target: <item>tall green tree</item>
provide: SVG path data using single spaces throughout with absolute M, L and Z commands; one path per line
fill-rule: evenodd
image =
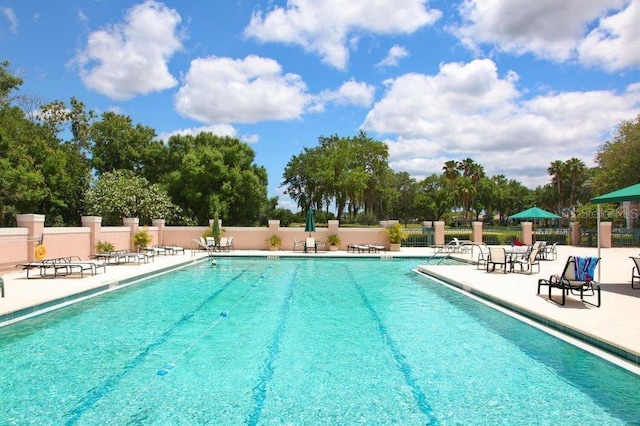
M 0 64 L 0 219 L 4 225 L 14 225 L 16 213 L 37 212 L 46 215 L 47 225 L 79 224 L 82 210 L 82 195 L 87 188 L 90 176 L 90 169 L 84 153 L 71 141 L 64 141 L 58 138 L 58 134 L 62 129 L 63 118 L 47 114 L 44 106 L 38 114 L 27 114 L 17 106 L 12 104 L 12 91 L 17 90 L 22 80 L 11 75 L 6 61 Z
M 440 175 L 433 174 L 416 184 L 416 193 L 414 201 L 414 207 L 417 214 L 420 219 L 429 221 L 442 220 L 444 215 L 454 207 L 454 202 L 452 193 L 448 189 L 449 183 L 447 179 L 444 175 Z
M 562 187 L 563 180 L 565 176 L 566 166 L 565 162 L 561 160 L 554 160 L 550 165 L 547 170 L 548 174 L 552 176 L 552 183 L 554 183 L 557 189 L 557 206 L 556 210 L 559 212 L 561 211 L 563 206 Z
M 566 173 L 568 181 L 568 185 L 570 190 L 569 195 L 569 207 L 573 209 L 576 204 L 576 198 L 578 191 L 579 185 L 585 180 L 586 172 L 586 167 L 585 163 L 581 160 L 575 157 L 570 159 L 565 162 Z
M 151 185 L 144 177 L 136 176 L 132 170 L 118 170 L 102 174 L 87 192 L 85 198 L 86 210 L 88 214 L 102 217 L 102 224 L 109 226 L 122 225 L 122 218 L 139 218 L 141 225 L 151 225 L 154 219 L 166 219 L 169 223 L 173 222 L 180 213 L 180 209 L 172 203 L 166 191 L 158 185 Z
M 184 213 L 202 225 L 208 224 L 209 219 L 217 212 L 227 225 L 252 225 L 258 223 L 272 204 L 267 197 L 267 185 L 268 181 L 266 169 L 255 164 L 255 153 L 251 147 L 237 138 L 227 136 L 221 137 L 208 132 L 202 132 L 195 136 L 187 135 L 178 135 L 170 137 L 165 152 L 155 145 L 152 163 L 167 173 L 158 176 L 158 180 L 167 190 L 175 204 L 181 207 Z M 143 167 L 142 174 L 148 173 Z
M 598 166 L 593 183 L 595 195 L 598 195 L 613 191 L 640 182 L 640 147 L 640 114 L 635 119 L 631 120 L 623 121 L 617 128 L 611 139 L 603 144 L 596 154 L 595 159 Z
M 138 174 L 143 166 L 143 161 L 155 135 L 155 130 L 141 124 L 134 125 L 130 117 L 109 111 L 103 113 L 100 120 L 93 123 L 89 130 L 89 135 L 92 142 L 92 165 L 98 175 L 111 171 L 120 170 L 130 170 Z
M 285 191 L 298 205 L 304 211 L 311 205 L 319 209 L 328 207 L 335 204 L 338 220 L 342 220 L 346 209 L 350 218 L 355 218 L 360 211 L 371 214 L 378 218 L 383 218 L 389 207 L 388 197 L 390 196 L 389 187 L 391 172 L 388 166 L 388 149 L 386 144 L 369 138 L 364 131 L 354 137 L 342 138 L 336 135 L 318 138 L 318 146 L 304 149 L 302 153 L 293 157 L 286 166 L 283 175 Z
M 406 172 L 398 172 L 392 174 L 391 187 L 393 190 L 393 194 L 391 210 L 391 217 L 401 220 L 406 224 L 411 220 L 417 218 L 418 216 L 415 206 L 415 201 L 417 190 L 417 182 Z

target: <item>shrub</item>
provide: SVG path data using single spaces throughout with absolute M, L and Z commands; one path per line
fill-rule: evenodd
M 109 252 L 114 250 L 114 246 L 112 243 L 105 241 L 99 241 L 96 245 L 96 249 L 97 253 L 104 253 Z

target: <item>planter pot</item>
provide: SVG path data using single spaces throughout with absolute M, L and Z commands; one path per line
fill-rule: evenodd
M 276 246 L 269 246 L 269 250 L 272 251 L 278 251 L 278 247 Z
M 390 243 L 389 247 L 389 251 L 400 251 L 401 247 L 401 243 Z
M 330 251 L 336 251 L 338 250 L 338 246 L 334 245 L 330 245 L 329 248 Z

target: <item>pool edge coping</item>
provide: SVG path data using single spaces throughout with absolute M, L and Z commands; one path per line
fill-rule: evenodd
M 618 345 L 613 344 L 605 340 L 583 332 L 525 308 L 511 303 L 507 301 L 440 274 L 432 270 L 424 269 L 419 266 L 414 269 L 417 273 L 434 278 L 459 290 L 464 294 L 469 294 L 522 317 L 534 322 L 539 325 L 555 331 L 597 349 L 626 363 L 629 363 L 632 368 L 640 368 L 640 355 L 631 350 Z M 640 374 L 637 370 L 633 373 Z
M 180 263 L 167 266 L 130 277 L 105 281 L 94 287 L 78 292 L 6 313 L 0 315 L 0 328 L 59 309 L 75 304 L 88 299 L 127 287 L 138 282 L 146 280 L 153 277 L 158 276 L 201 262 L 206 261 L 207 257 L 202 257 L 195 259 L 190 259 Z

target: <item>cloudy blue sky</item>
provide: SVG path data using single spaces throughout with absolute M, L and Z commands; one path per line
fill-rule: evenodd
M 391 167 L 420 179 L 432 173 L 440 173 L 446 160 L 470 157 L 484 166 L 488 175 L 503 174 L 532 188 L 550 181 L 546 169 L 552 161 L 577 157 L 592 167 L 595 152 L 623 120 L 635 119 L 640 110 L 640 0 L 364 0 L 214 1 L 0 0 L 0 60 L 10 60 L 12 71 L 25 80 L 20 92 L 47 102 L 75 97 L 99 113 L 111 110 L 130 116 L 134 122 L 154 128 L 159 138 L 205 130 L 240 137 L 256 151 L 256 163 L 268 168 L 270 196 L 279 196 L 284 206 L 294 209 L 279 188 L 284 168 L 292 156 L 316 144 L 319 136 L 355 136 L 360 129 L 389 146 Z

